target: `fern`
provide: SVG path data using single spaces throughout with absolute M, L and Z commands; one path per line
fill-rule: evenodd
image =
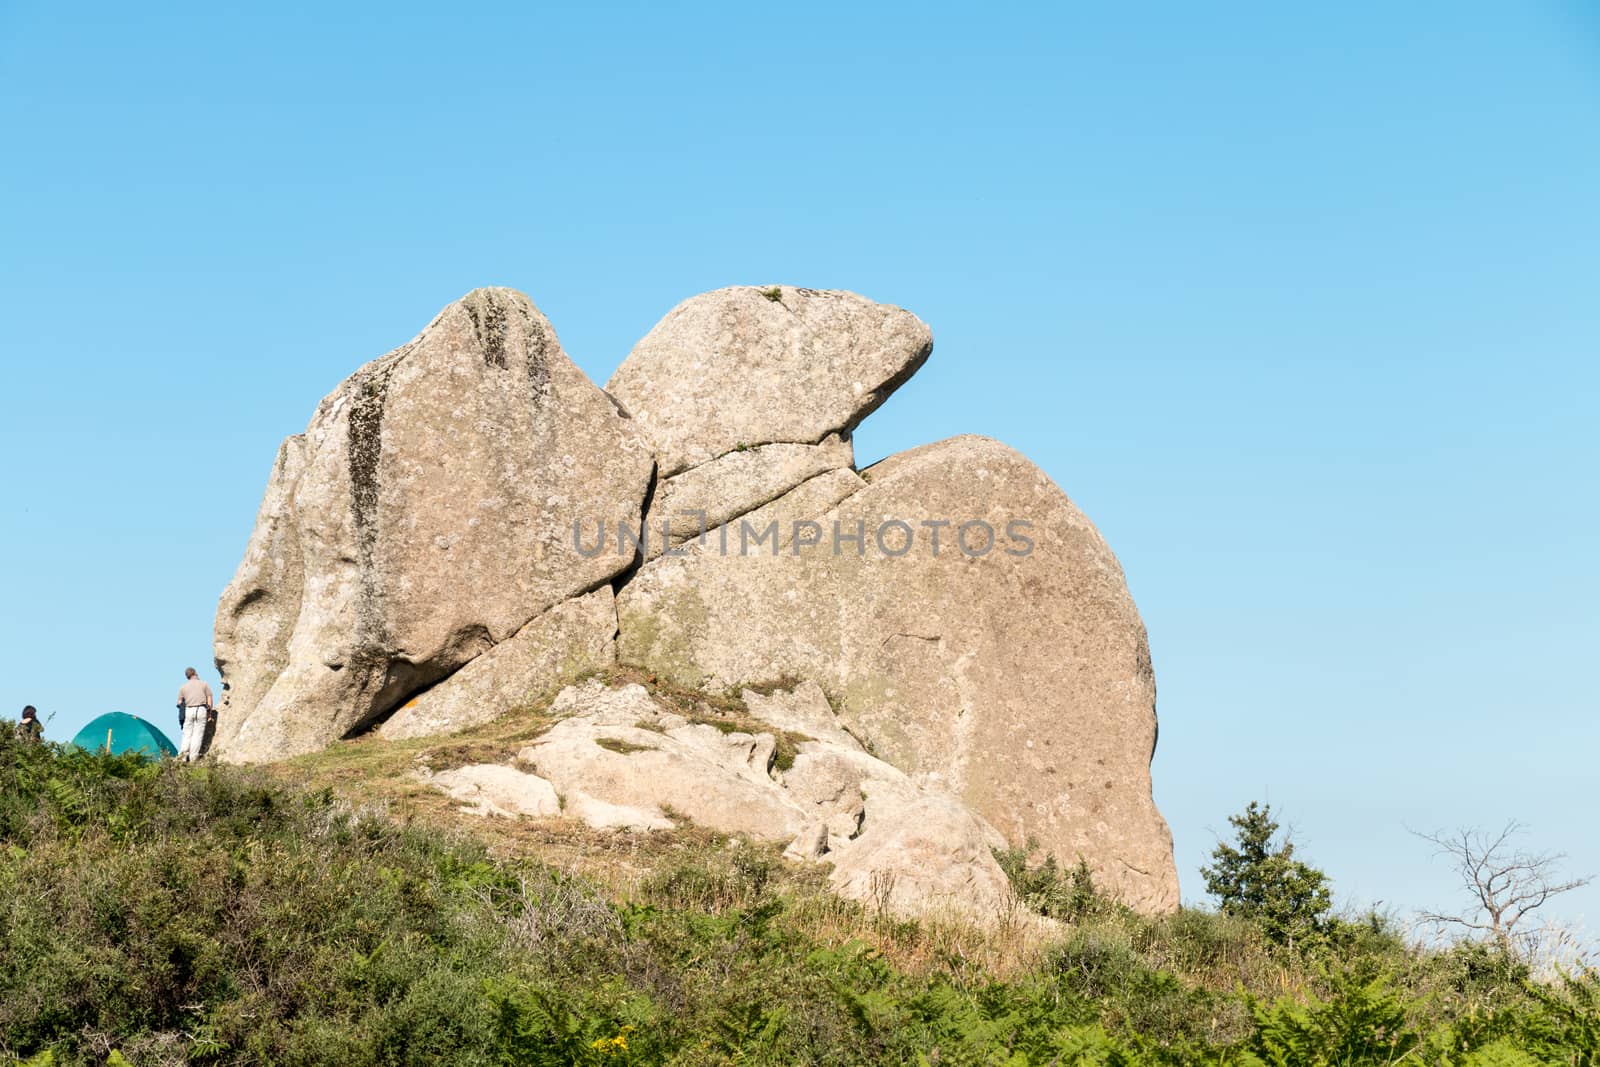
M 1349 974 L 1333 974 L 1334 995 L 1328 1000 L 1314 999 L 1303 1005 L 1283 997 L 1269 1007 L 1251 1005 L 1257 1028 L 1252 1050 L 1273 1067 L 1335 1067 L 1347 1064 L 1389 1064 L 1399 1062 L 1421 1044 L 1421 1037 L 1407 1025 L 1407 1004 L 1389 989 L 1387 978 L 1380 976 L 1364 980 Z

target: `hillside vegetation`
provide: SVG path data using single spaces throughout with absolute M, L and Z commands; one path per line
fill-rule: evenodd
M 828 896 L 815 872 L 781 862 L 773 851 L 694 832 L 637 838 L 485 826 L 502 837 L 468 836 L 446 812 L 342 791 L 360 765 L 392 751 L 366 742 L 282 773 L 202 765 L 199 769 L 0 739 L 0 1064 L 757 1064 L 1452 1065 L 1475 1067 L 1600 1063 L 1600 980 L 1593 972 L 1537 983 L 1514 957 L 1477 943 L 1430 951 L 1408 945 L 1384 918 L 1318 918 L 1308 925 L 1188 909 L 1157 919 L 1140 918 L 1099 897 L 1087 876 L 1018 852 L 1001 857 L 1019 890 L 1018 912 L 987 932 L 904 922 Z

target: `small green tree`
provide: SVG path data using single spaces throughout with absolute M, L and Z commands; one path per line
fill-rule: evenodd
M 1332 902 L 1326 874 L 1294 858 L 1293 842 L 1278 835 L 1279 825 L 1272 817 L 1270 805 L 1251 802 L 1242 813 L 1228 818 L 1236 831 L 1237 847 L 1220 841 L 1212 854 L 1213 864 L 1201 869 L 1207 893 L 1217 899 L 1223 912 L 1252 922 L 1273 941 L 1291 946 L 1321 939 L 1328 929 Z

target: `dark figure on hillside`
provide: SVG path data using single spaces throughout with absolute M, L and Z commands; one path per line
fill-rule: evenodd
M 38 717 L 37 709 L 31 705 L 26 705 L 22 711 L 20 721 L 17 726 L 17 734 L 20 739 L 29 742 L 38 742 L 42 739 L 43 727 Z
M 213 695 L 209 685 L 199 678 L 196 670 L 191 667 L 186 669 L 186 681 L 179 691 L 178 701 L 182 709 L 180 713 L 181 731 L 178 758 L 188 762 L 195 762 L 200 758 L 208 720 L 214 713 Z

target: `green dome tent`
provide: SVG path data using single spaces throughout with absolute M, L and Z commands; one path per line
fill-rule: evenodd
M 107 752 L 114 755 L 138 749 L 151 756 L 174 756 L 177 752 L 175 746 L 156 726 L 138 717 L 119 712 L 111 712 L 97 717 L 84 726 L 72 740 L 72 744 L 91 751 Z

